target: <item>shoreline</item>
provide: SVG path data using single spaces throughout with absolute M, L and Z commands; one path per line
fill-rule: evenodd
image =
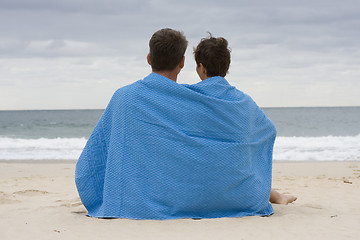
M 349 162 L 337 161 L 316 162 L 290 161 L 274 161 L 273 168 L 273 188 L 283 193 L 297 196 L 298 200 L 292 204 L 286 205 L 274 205 L 274 214 L 269 217 L 256 217 L 205 219 L 198 220 L 184 219 L 160 221 L 144 220 L 113 219 L 109 220 L 86 217 L 86 211 L 79 199 L 74 180 L 76 160 L 7 160 L 0 160 L 0 239 L 74 239 L 122 238 L 127 239 L 217 239 L 315 239 L 357 239 L 360 234 L 360 209 L 357 205 L 360 201 L 360 161 Z
M 42 159 L 38 160 L 34 159 L 24 160 L 25 159 L 15 160 L 17 159 L 10 160 L 4 159 L 0 159 L 0 163 L 28 163 L 32 164 L 33 163 L 50 163 L 48 164 L 55 163 L 76 163 L 78 159 Z M 273 164 L 284 163 L 360 163 L 360 161 L 358 160 L 273 160 Z

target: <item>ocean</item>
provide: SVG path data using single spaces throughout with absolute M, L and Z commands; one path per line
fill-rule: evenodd
M 360 161 L 360 107 L 305 107 L 303 108 L 263 108 L 264 113 L 274 122 L 277 129 L 277 136 L 274 147 L 274 161 Z M 101 116 L 104 110 L 31 110 L 29 111 L 0 111 L 0 160 L 76 160 L 80 155 L 83 148 L 93 129 Z

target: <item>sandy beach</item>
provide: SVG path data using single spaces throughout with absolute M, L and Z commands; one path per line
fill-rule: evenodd
M 86 211 L 79 199 L 74 182 L 75 161 L 0 161 L 0 239 L 151 239 L 360 239 L 360 162 L 275 162 L 273 168 L 273 187 L 283 193 L 295 194 L 299 198 L 295 203 L 287 205 L 274 205 L 275 214 L 269 217 L 254 217 L 211 219 L 194 220 L 190 219 L 159 221 L 141 221 L 122 219 L 114 219 L 108 220 L 85 217 Z

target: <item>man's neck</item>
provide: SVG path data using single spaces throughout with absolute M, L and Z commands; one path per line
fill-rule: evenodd
M 175 83 L 177 80 L 178 73 L 175 71 L 153 71 L 153 72 L 163 76 L 170 79 L 171 81 L 172 79 Z

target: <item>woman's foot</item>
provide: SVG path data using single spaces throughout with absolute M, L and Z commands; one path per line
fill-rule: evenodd
M 296 199 L 297 201 L 297 197 L 291 195 L 287 195 L 283 194 L 280 193 L 275 190 L 272 189 L 270 195 L 270 202 L 276 204 L 282 204 L 286 205 L 295 201 Z

